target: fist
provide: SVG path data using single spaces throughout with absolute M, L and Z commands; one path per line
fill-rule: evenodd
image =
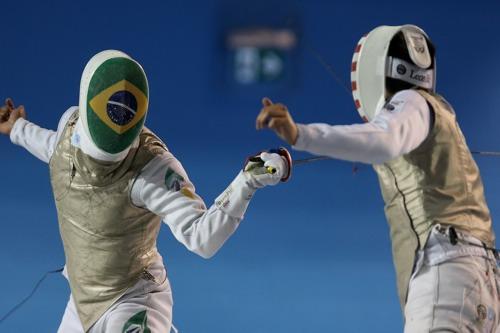
M 259 130 L 265 128 L 270 128 L 282 139 L 291 145 L 295 144 L 297 140 L 298 134 L 297 126 L 290 115 L 286 106 L 279 103 L 274 104 L 269 98 L 265 97 L 262 101 L 263 106 L 256 120 L 256 129 Z
M 13 99 L 7 98 L 4 105 L 0 107 L 0 133 L 2 134 L 9 135 L 13 127 L 15 122 L 20 118 L 26 118 L 26 114 L 25 111 L 24 106 L 14 107 Z
M 268 152 L 262 152 L 256 155 L 249 157 L 245 163 L 244 173 L 247 177 L 247 179 L 253 187 L 258 188 L 270 185 L 275 185 L 280 182 L 287 182 L 291 175 L 292 159 L 290 154 L 286 149 L 282 147 L 278 149 L 273 149 Z

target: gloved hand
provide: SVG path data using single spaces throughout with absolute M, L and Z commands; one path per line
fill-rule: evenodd
M 229 215 L 239 219 L 242 219 L 250 201 L 257 189 L 269 185 L 274 185 L 281 181 L 285 182 L 290 178 L 292 160 L 288 151 L 284 147 L 279 149 L 257 154 L 248 158 L 243 168 L 226 190 L 217 197 L 215 201 L 216 206 L 225 212 Z
M 288 151 L 284 147 L 276 150 L 272 150 L 268 152 L 263 152 L 248 158 L 244 168 L 244 174 L 249 184 L 255 188 L 261 188 L 270 185 L 275 185 L 281 181 L 287 181 L 290 176 L 291 157 Z

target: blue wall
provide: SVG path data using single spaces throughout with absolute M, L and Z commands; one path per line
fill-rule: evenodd
M 151 96 L 148 126 L 162 137 L 187 170 L 200 195 L 210 204 L 235 176 L 247 154 L 282 143 L 271 133 L 254 131 L 254 119 L 260 109 L 260 99 L 264 94 L 287 104 L 297 122 L 321 121 L 336 124 L 360 122 L 351 99 L 305 46 L 310 44 L 330 63 L 344 82 L 349 82 L 351 55 L 359 37 L 377 25 L 413 23 L 424 28 L 438 47 L 438 89 L 454 105 L 471 149 L 500 150 L 497 125 L 500 121 L 500 76 L 498 35 L 500 31 L 500 3 L 496 1 L 461 2 L 445 1 L 406 2 L 380 1 L 339 2 L 314 0 L 182 1 L 15 1 L 1 2 L 2 17 L 0 64 L 0 99 L 9 96 L 26 107 L 29 119 L 47 128 L 55 128 L 60 115 L 71 105 L 77 105 L 80 74 L 87 60 L 98 51 L 111 48 L 124 50 L 142 63 L 149 76 Z M 184 332 L 401 332 L 402 322 L 396 291 L 388 233 L 375 173 L 363 164 L 355 175 L 350 162 L 328 161 L 296 168 L 291 182 L 259 191 L 238 231 L 211 261 L 200 259 L 176 242 L 166 227 L 160 233 L 159 248 L 165 258 L 174 293 L 174 323 Z M 46 271 L 64 264 L 47 166 L 1 136 L 0 141 L 0 226 L 0 315 L 27 294 L 36 280 Z M 295 55 L 293 80 L 282 85 L 239 87 L 227 83 L 225 39 L 226 29 L 260 25 L 294 28 L 301 38 Z M 62 276 L 50 276 L 31 301 L 0 326 L 0 332 L 55 332 L 70 292 Z M 478 157 L 493 218 L 500 216 L 500 159 Z

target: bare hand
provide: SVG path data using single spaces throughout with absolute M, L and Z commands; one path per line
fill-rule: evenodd
M 267 127 L 271 129 L 282 139 L 292 145 L 296 143 L 298 135 L 298 130 L 296 125 L 288 111 L 285 105 L 278 103 L 274 104 L 269 98 L 265 97 L 262 100 L 263 107 L 256 120 L 256 129 L 259 130 Z
M 16 108 L 14 106 L 12 99 L 6 98 L 5 105 L 0 107 L 0 133 L 2 134 L 9 135 L 13 127 L 15 122 L 20 118 L 26 118 L 25 108 L 22 105 Z

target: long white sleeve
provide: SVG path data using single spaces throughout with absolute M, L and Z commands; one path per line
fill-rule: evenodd
M 307 151 L 314 154 L 323 155 L 345 160 L 374 164 L 380 164 L 410 152 L 421 144 L 428 135 L 431 123 L 430 110 L 424 98 L 414 90 L 406 90 L 397 93 L 370 123 L 339 126 L 333 126 L 326 124 L 312 124 L 306 125 L 298 124 L 299 135 L 296 144 L 292 147 L 297 150 Z
M 35 124 L 22 118 L 18 119 L 15 123 L 10 134 L 10 138 L 13 143 L 21 146 L 43 162 L 48 163 L 54 151 L 61 134 L 64 129 L 67 122 L 72 113 L 76 110 L 76 107 L 72 107 L 64 113 L 59 122 L 57 132 L 42 128 Z
M 220 209 L 214 204 L 207 210 L 203 200 L 195 193 L 195 189 L 179 161 L 169 152 L 152 160 L 141 172 L 133 186 L 131 194 L 132 201 L 135 205 L 145 208 L 162 217 L 164 222 L 168 225 L 177 240 L 183 244 L 191 251 L 205 258 L 212 257 L 238 227 L 241 218 L 234 217 Z M 177 184 L 170 180 L 178 178 Z

